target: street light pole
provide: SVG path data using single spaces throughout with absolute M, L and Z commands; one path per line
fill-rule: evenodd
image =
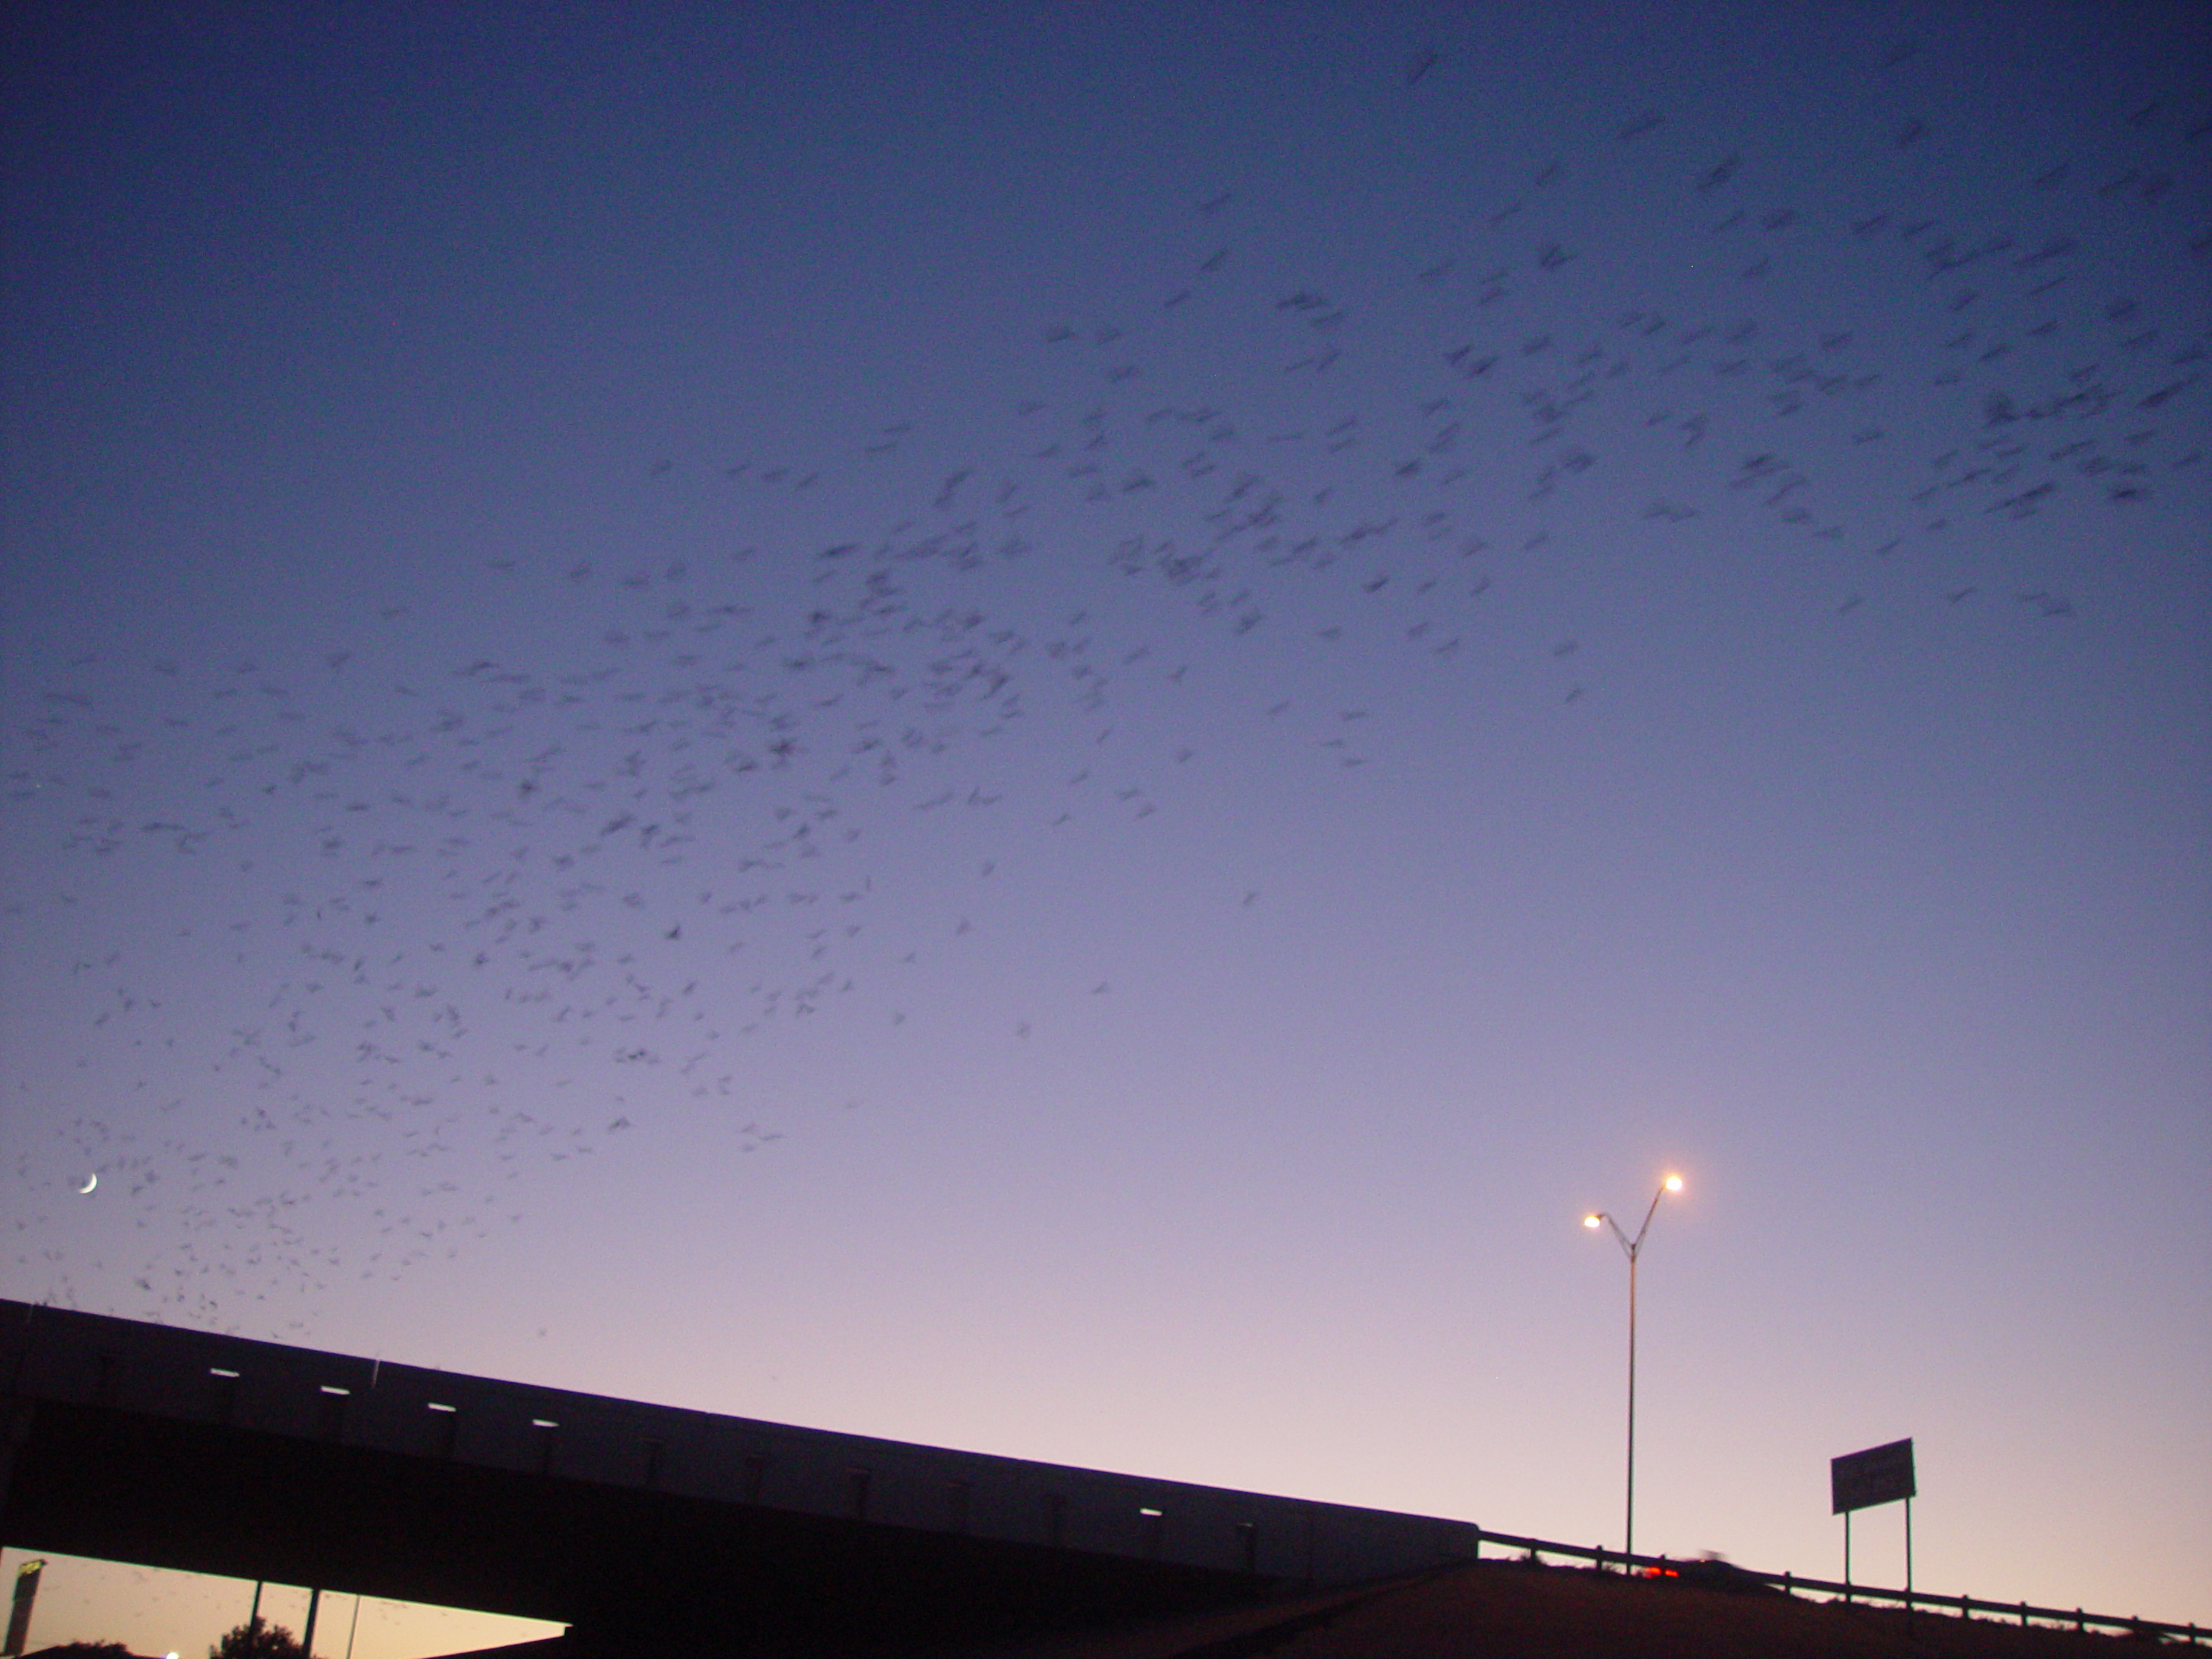
M 1609 1213 L 1601 1211 L 1585 1216 L 1584 1227 L 1595 1230 L 1602 1224 L 1611 1229 L 1627 1257 L 1629 1267 L 1628 1355 L 1624 1557 L 1633 1557 L 1637 1321 L 1637 1276 L 1639 1255 L 1660 1199 L 1669 1192 L 1680 1192 L 1683 1184 L 1680 1175 L 1670 1173 L 1663 1179 L 1633 1240 L 1628 1236 Z

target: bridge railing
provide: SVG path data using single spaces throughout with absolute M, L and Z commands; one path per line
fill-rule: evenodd
M 1948 1595 L 1916 1589 L 1887 1588 L 1741 1568 L 1732 1564 L 1639 1554 L 1481 1529 L 1475 1552 L 1478 1560 L 1483 1545 L 1517 1553 L 1519 1559 L 1541 1563 L 1545 1555 L 1588 1561 L 1599 1568 L 1660 1578 L 1678 1577 L 1688 1582 L 1716 1582 L 1733 1586 L 1765 1586 L 1791 1596 L 1899 1607 L 1905 1611 L 2037 1625 L 2212 1646 L 2212 1632 L 2192 1623 L 2178 1624 L 2037 1605 L 2026 1602 L 1996 1602 L 1965 1595 Z

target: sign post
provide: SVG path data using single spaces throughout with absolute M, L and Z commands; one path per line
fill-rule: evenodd
M 1831 1459 L 1832 1513 L 1843 1515 L 1845 1525 L 1844 1583 L 1851 1586 L 1851 1515 L 1855 1510 L 1901 1500 L 1904 1504 L 1906 1559 L 1905 1586 L 1907 1611 L 1911 1609 L 1913 1586 L 1910 1501 L 1916 1492 L 1912 1440 L 1908 1438 Z
M 0 1644 L 0 1655 L 15 1656 L 25 1652 L 30 1620 L 45 1561 L 40 1558 L 22 1562 L 16 1581 L 4 1644 Z

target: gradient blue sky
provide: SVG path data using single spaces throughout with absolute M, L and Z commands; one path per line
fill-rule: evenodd
M 1919 1445 L 1916 1579 L 1929 1588 L 2203 1620 L 2212 1508 L 2207 388 L 2212 23 L 2194 6 L 27 7 L 9 23 L 5 273 L 5 973 L 0 1293 L 769 1419 L 1618 1541 L 1624 1267 L 1580 1216 L 1635 1211 L 1679 1167 L 1643 1263 L 1638 1544 L 1832 1573 L 1827 1459 L 1904 1434 Z M 1897 1527 L 1861 1526 L 1860 1574 L 1902 1578 Z

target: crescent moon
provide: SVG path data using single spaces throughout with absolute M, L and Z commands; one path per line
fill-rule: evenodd
M 95 1172 L 88 1174 L 86 1181 L 84 1185 L 73 1189 L 80 1194 L 91 1194 L 98 1185 L 99 1174 Z

